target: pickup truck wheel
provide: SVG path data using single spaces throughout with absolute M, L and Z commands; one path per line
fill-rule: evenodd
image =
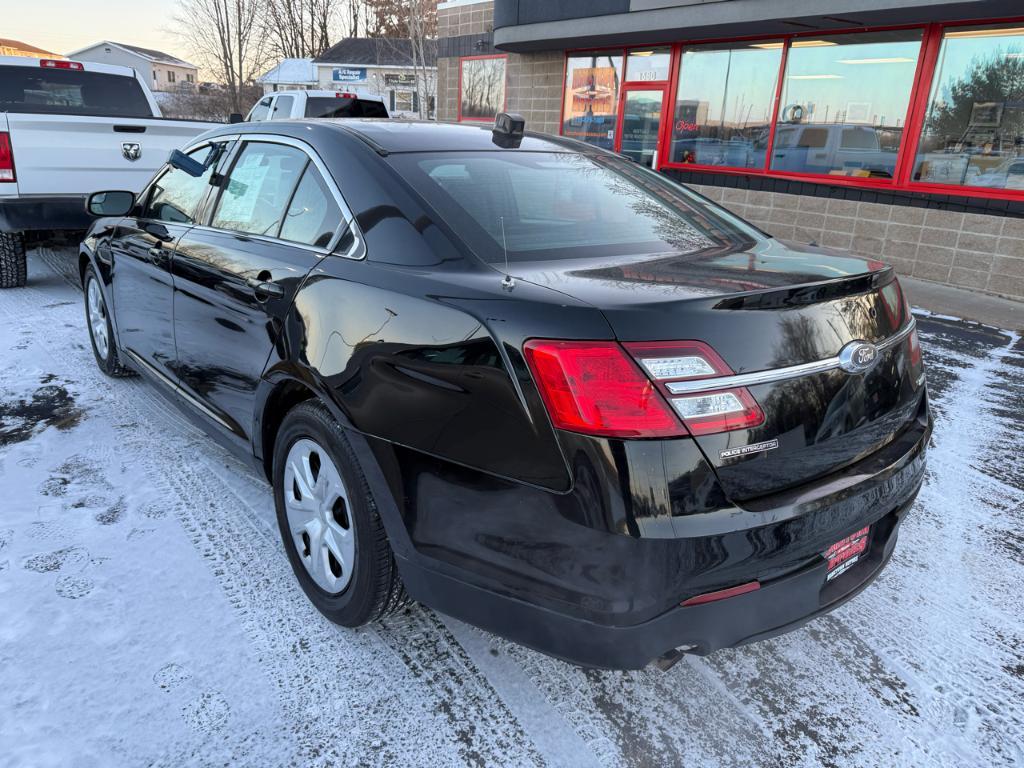
M 94 269 L 91 265 L 86 268 L 84 275 L 85 309 L 91 344 L 98 367 L 109 376 L 119 378 L 136 375 L 134 371 L 121 365 L 116 346 L 112 326 L 107 309 L 104 296 Z
M 23 287 L 27 281 L 27 264 L 24 235 L 19 233 L 0 233 L 0 289 Z
M 377 507 L 343 429 L 320 402 L 313 400 L 301 403 L 286 415 L 275 442 L 272 478 L 276 510 L 283 543 L 294 572 L 304 592 L 316 608 L 330 620 L 346 627 L 357 627 L 401 609 L 408 601 Z

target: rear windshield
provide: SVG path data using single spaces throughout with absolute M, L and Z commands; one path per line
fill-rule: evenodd
M 315 118 L 387 118 L 388 114 L 383 103 L 370 100 L 345 98 L 313 97 L 307 100 L 305 116 Z
M 506 244 L 509 261 L 536 261 L 658 253 L 685 254 L 713 251 L 751 241 L 750 233 L 718 215 L 712 208 L 669 182 L 627 161 L 612 157 L 591 157 L 566 153 L 484 152 L 424 154 L 418 153 L 392 155 L 392 160 L 402 175 L 483 260 L 497 265 L 504 260 Z
M 92 72 L 25 66 L 0 66 L 0 111 L 30 113 L 126 117 L 152 117 L 152 111 L 140 85 L 134 77 Z

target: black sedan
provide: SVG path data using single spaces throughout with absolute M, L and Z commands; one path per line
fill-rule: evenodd
M 79 254 L 88 324 L 98 365 L 112 376 L 141 373 L 225 446 L 250 459 L 272 484 L 284 547 L 306 596 L 331 620 L 353 628 L 396 610 L 409 598 L 545 652 L 589 666 L 635 668 L 685 652 L 702 654 L 788 631 L 848 600 L 877 575 L 893 551 L 899 526 L 921 485 L 930 426 L 924 371 L 913 318 L 893 271 L 880 263 L 777 241 L 701 197 L 617 155 L 557 137 L 523 133 L 517 120 L 501 115 L 493 128 L 370 120 L 271 122 L 214 129 L 177 154 L 141 194 L 98 192 L 88 204 L 97 217 Z

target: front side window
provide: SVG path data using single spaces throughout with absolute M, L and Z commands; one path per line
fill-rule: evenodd
M 341 211 L 327 185 L 316 167 L 311 162 L 306 168 L 288 208 L 280 233 L 282 239 L 312 245 L 323 248 L 328 245 L 341 223 L 342 217 Z
M 615 145 L 620 89 L 622 82 L 623 58 L 621 54 L 594 53 L 569 57 L 567 63 L 561 134 L 613 151 Z
M 239 155 L 221 192 L 211 226 L 222 229 L 267 236 L 277 236 L 288 209 L 289 201 L 308 160 L 307 155 L 297 148 L 285 145 L 254 141 L 246 143 Z
M 273 113 L 275 118 L 287 118 L 291 117 L 294 101 L 294 97 L 290 96 L 279 95 L 274 105 Z
M 770 169 L 785 172 L 823 174 L 870 178 L 892 178 L 905 124 L 922 38 L 920 29 L 840 35 L 819 39 L 796 39 L 791 44 L 784 74 L 777 135 L 785 131 L 788 135 L 786 146 L 777 142 L 772 152 Z
M 460 89 L 459 120 L 482 121 L 492 121 L 498 113 L 505 109 L 506 56 L 470 58 L 460 59 Z
M 271 102 L 273 97 L 268 96 L 258 102 L 258 104 L 254 107 L 249 116 L 249 121 L 263 121 L 269 119 Z
M 500 265 L 506 257 L 515 262 L 602 258 L 653 254 L 691 254 L 717 249 L 748 236 L 678 188 L 628 161 L 612 157 L 589 157 L 565 153 L 519 153 L 477 152 L 473 153 L 396 154 L 392 161 L 405 179 L 438 210 L 439 215 L 487 262 Z
M 1002 189 L 1024 190 L 1024 28 L 982 27 L 947 29 L 943 38 L 914 166 L 913 179 L 921 182 Z
M 216 164 L 210 154 L 215 151 L 220 152 L 216 145 L 210 145 L 188 153 L 189 157 L 204 164 L 210 161 L 209 166 L 202 176 L 194 177 L 179 169 L 170 168 L 154 182 L 141 218 L 171 223 L 190 224 L 195 223 L 195 217 L 200 203 L 208 187 L 210 179 Z
M 673 123 L 670 160 L 674 162 L 740 168 L 764 168 L 783 42 L 770 42 L 703 45 L 684 49 L 681 59 L 675 114 Z

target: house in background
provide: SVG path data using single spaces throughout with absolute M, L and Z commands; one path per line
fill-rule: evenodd
M 63 55 L 42 49 L 32 45 L 17 40 L 0 38 L 0 56 L 13 56 L 58 59 L 65 59 Z
M 332 90 L 357 90 L 383 96 L 392 115 L 396 117 L 418 117 L 420 113 L 419 99 L 422 95 L 427 101 L 425 115 L 433 118 L 436 89 L 436 40 L 426 41 L 425 50 L 426 66 L 418 69 L 413 65 L 412 44 L 409 39 L 387 38 L 350 38 L 340 41 L 313 60 L 317 73 L 318 88 Z
M 262 86 L 265 95 L 280 90 L 306 90 L 318 88 L 318 75 L 316 66 L 312 58 L 288 58 L 283 60 L 266 73 L 258 78 L 257 82 Z
M 160 51 L 109 41 L 103 41 L 69 53 L 67 57 L 72 59 L 132 67 L 143 75 L 151 90 L 158 92 L 174 91 L 185 83 L 186 87 L 197 82 L 198 74 L 197 66 Z

